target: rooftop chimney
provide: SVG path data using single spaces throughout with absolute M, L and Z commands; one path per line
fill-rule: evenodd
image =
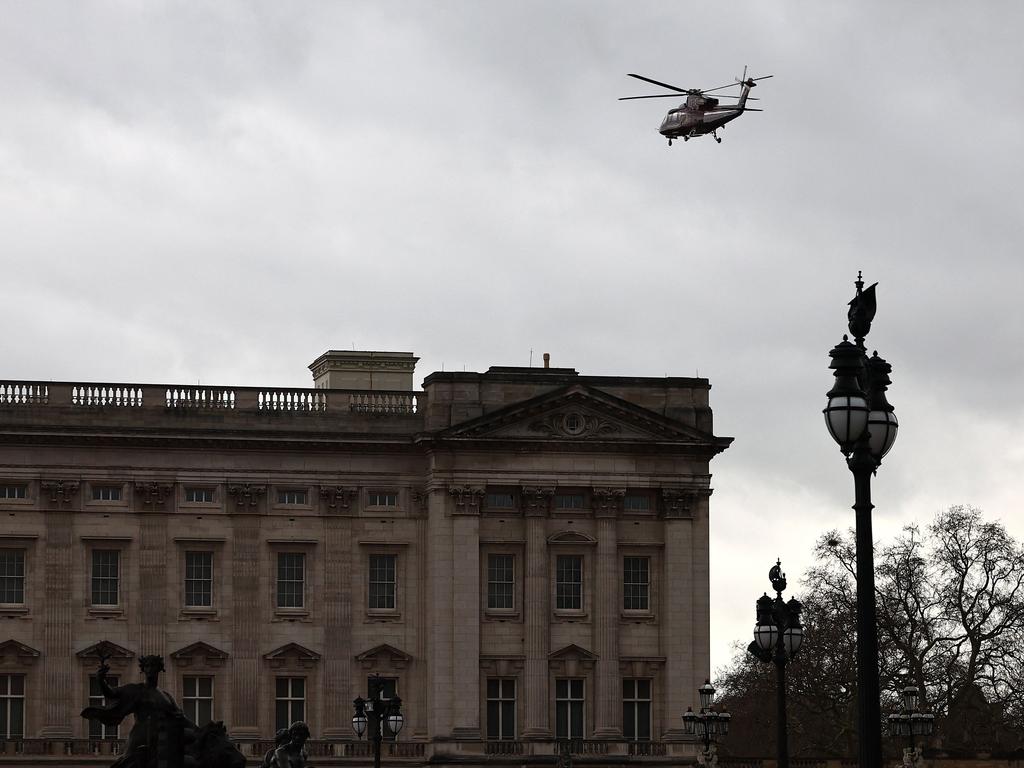
M 550 354 L 546 352 L 543 355 L 544 368 L 547 369 L 550 367 Z

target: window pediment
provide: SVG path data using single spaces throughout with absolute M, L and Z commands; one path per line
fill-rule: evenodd
M 412 661 L 413 657 L 389 644 L 381 644 L 359 654 L 355 657 L 364 670 L 379 669 L 403 669 Z
M 108 640 L 104 640 L 87 647 L 77 652 L 76 657 L 83 663 L 99 665 L 102 656 L 112 668 L 123 669 L 128 666 L 135 656 L 134 652 Z
M 595 538 L 578 531 L 567 530 L 556 533 L 548 538 L 548 544 L 581 544 L 592 545 L 597 543 Z
M 25 644 L 13 639 L 0 643 L 0 666 L 7 667 L 25 667 L 33 665 L 41 655 L 39 651 Z
M 228 653 L 202 641 L 198 641 L 169 654 L 179 667 L 188 668 L 198 667 L 213 668 L 222 666 L 228 657 Z
M 276 669 L 295 670 L 309 669 L 321 658 L 319 654 L 296 643 L 289 643 L 265 654 L 263 658 L 270 663 L 270 666 Z

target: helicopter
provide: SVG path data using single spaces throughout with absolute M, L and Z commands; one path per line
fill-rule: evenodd
M 769 79 L 772 75 L 747 79 L 745 66 L 743 76 L 730 84 L 708 89 L 682 88 L 637 74 L 629 74 L 629 76 L 670 90 L 674 93 L 641 96 L 623 97 L 618 100 L 677 97 L 677 94 L 686 94 L 686 101 L 668 112 L 659 129 L 660 133 L 668 139 L 669 146 L 680 136 L 684 141 L 710 133 L 719 144 L 722 140 L 717 134 L 718 130 L 747 111 L 764 111 L 746 106 L 747 99 L 756 100 L 748 94 L 759 80 Z M 739 96 L 721 94 L 718 98 L 706 94 L 737 86 L 742 87 Z M 735 104 L 719 104 L 720 98 L 739 99 Z

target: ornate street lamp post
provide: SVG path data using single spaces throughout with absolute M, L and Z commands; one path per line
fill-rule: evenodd
M 697 735 L 702 739 L 703 749 L 698 758 L 698 764 L 710 768 L 717 766 L 717 757 L 715 743 L 717 736 L 728 734 L 731 715 L 727 712 L 714 712 L 711 707 L 715 691 L 709 680 L 698 689 L 700 704 L 700 713 L 695 713 L 688 707 L 687 712 L 682 715 L 684 733 L 688 735 Z
M 907 768 L 918 768 L 922 763 L 922 750 L 915 745 L 915 736 L 929 736 L 933 731 L 935 714 L 918 712 L 919 690 L 916 686 L 907 686 L 902 691 L 904 707 L 902 712 L 889 715 L 888 721 L 890 735 L 895 737 L 904 736 L 909 737 L 909 748 L 904 749 L 903 765 Z
M 778 768 L 789 768 L 789 762 L 785 688 L 786 684 L 785 667 L 798 651 L 803 640 L 803 628 L 800 618 L 802 606 L 795 598 L 785 602 L 781 596 L 787 585 L 785 575 L 781 570 L 781 560 L 769 572 L 769 578 L 776 593 L 774 600 L 765 593 L 757 602 L 757 624 L 754 630 L 754 640 L 748 647 L 748 652 L 763 662 L 775 664 L 777 672 L 777 760 Z
M 856 297 L 849 303 L 849 330 L 856 340 L 853 344 L 846 338 L 830 351 L 836 384 L 827 394 L 829 400 L 824 412 L 827 428 L 838 444 L 854 477 L 855 497 L 857 608 L 857 671 L 859 764 L 865 768 L 882 766 L 880 697 L 871 510 L 871 479 L 895 441 L 898 425 L 892 406 L 887 402 L 885 393 L 892 367 L 875 353 L 868 359 L 864 343 L 876 310 L 875 284 L 863 291 L 863 279 L 858 272 Z
M 352 728 L 360 739 L 368 730 L 368 738 L 372 744 L 374 763 L 374 768 L 380 768 L 381 760 L 381 746 L 383 738 L 383 726 L 385 721 L 392 734 L 397 735 L 404 725 L 404 718 L 401 712 L 401 699 L 397 696 L 386 699 L 382 698 L 383 682 L 379 675 L 374 675 L 369 682 L 368 699 L 357 697 L 353 702 L 355 712 L 352 718 Z

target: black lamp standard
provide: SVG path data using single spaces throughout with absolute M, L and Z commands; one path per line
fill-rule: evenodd
M 867 768 L 882 766 L 880 697 L 871 510 L 871 478 L 896 438 L 898 422 L 885 396 L 892 367 L 875 353 L 868 359 L 864 343 L 876 310 L 875 284 L 863 291 L 863 279 L 858 272 L 857 291 L 848 311 L 849 329 L 856 341 L 851 344 L 847 337 L 830 351 L 836 384 L 827 394 L 829 400 L 824 412 L 827 428 L 838 444 L 854 477 L 855 497 L 857 608 L 857 672 L 859 764 Z
M 700 756 L 699 763 L 712 768 L 717 765 L 717 757 L 714 743 L 717 736 L 728 734 L 731 715 L 727 712 L 715 712 L 711 708 L 715 690 L 708 679 L 698 690 L 700 702 L 700 713 L 695 713 L 688 707 L 687 712 L 682 715 L 684 733 L 688 735 L 698 735 L 703 743 L 703 749 Z
M 786 684 L 785 667 L 798 651 L 803 640 L 803 627 L 800 619 L 802 604 L 795 599 L 783 600 L 782 593 L 786 588 L 786 579 L 779 559 L 769 572 L 769 579 L 777 594 L 774 600 L 765 593 L 757 602 L 757 624 L 754 630 L 754 640 L 748 647 L 748 652 L 763 662 L 775 664 L 777 672 L 777 756 L 778 768 L 789 768 L 788 738 L 786 712 Z
M 902 691 L 904 707 L 902 712 L 889 715 L 888 721 L 890 736 L 909 736 L 909 748 L 904 750 L 904 757 L 903 764 L 908 768 L 915 768 L 921 764 L 922 756 L 921 749 L 916 747 L 915 736 L 929 736 L 933 731 L 935 714 L 918 712 L 919 690 L 916 686 L 907 686 Z
M 383 681 L 377 674 L 369 680 L 368 700 L 358 697 L 353 701 L 355 713 L 352 718 L 352 727 L 360 739 L 369 727 L 368 738 L 373 746 L 374 768 L 380 768 L 381 760 L 381 745 L 383 738 L 383 726 L 385 721 L 391 733 L 397 735 L 404 725 L 404 718 L 401 712 L 401 699 L 397 696 L 386 699 L 382 698 Z

